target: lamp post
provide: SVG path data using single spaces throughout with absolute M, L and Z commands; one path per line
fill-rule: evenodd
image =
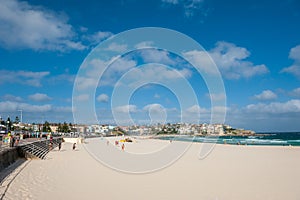
M 6 122 L 7 134 L 9 131 L 9 126 L 10 128 L 9 124 L 10 126 L 10 121 L 8 119 Z
M 21 119 L 20 120 L 21 125 L 23 120 L 22 114 L 22 110 L 18 110 L 20 113 Z

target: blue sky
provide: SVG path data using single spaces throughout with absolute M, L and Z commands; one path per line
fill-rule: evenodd
M 94 103 L 97 117 L 101 123 L 114 123 L 114 113 L 121 117 L 129 111 L 134 123 L 140 124 L 154 122 L 178 122 L 183 115 L 186 122 L 198 121 L 209 123 L 212 106 L 211 99 L 227 103 L 218 110 L 226 111 L 225 123 L 237 127 L 259 131 L 300 131 L 300 103 L 300 2 L 295 0 L 283 1 L 260 1 L 174 0 L 158 0 L 148 1 L 136 0 L 92 1 L 68 0 L 61 1 L 45 0 L 41 1 L 37 0 L 22 1 L 18 0 L 0 0 L 0 116 L 5 119 L 9 116 L 14 119 L 23 110 L 23 122 L 42 122 L 46 120 L 54 122 L 73 122 L 72 104 L 74 100 L 83 104 Z M 74 95 L 74 82 L 81 65 L 99 43 L 124 31 L 143 27 L 162 27 L 182 33 L 198 42 L 212 59 L 220 72 L 226 93 L 210 93 L 203 77 L 182 58 L 169 52 L 154 49 L 139 51 L 123 55 L 105 72 L 97 86 L 94 96 L 84 94 Z M 198 100 L 198 104 L 180 107 L 181 101 L 175 91 L 158 84 L 148 84 L 136 89 L 126 104 L 118 102 L 114 105 L 112 96 L 125 72 L 127 86 L 138 77 L 146 80 L 155 77 L 157 81 L 165 81 L 175 87 L 186 89 L 179 81 L 183 78 L 188 81 Z M 191 50 L 184 55 L 201 64 L 204 70 L 210 70 L 199 53 Z M 108 47 L 121 52 L 126 46 L 115 43 Z M 147 63 L 159 63 L 155 65 L 142 66 Z M 180 41 L 173 41 L 180 46 Z

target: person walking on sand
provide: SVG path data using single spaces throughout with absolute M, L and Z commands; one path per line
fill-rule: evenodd
M 76 146 L 76 143 L 73 143 L 73 145 L 72 149 L 75 150 Z
M 122 151 L 124 151 L 125 147 L 124 142 L 122 145 Z
M 17 139 L 13 136 L 11 136 L 11 147 L 14 147 L 16 140 Z
M 58 146 L 59 148 L 59 152 L 61 149 L 61 145 L 62 145 L 60 141 Z
M 49 151 L 51 151 L 53 147 L 53 143 L 51 141 L 48 146 L 49 147 Z

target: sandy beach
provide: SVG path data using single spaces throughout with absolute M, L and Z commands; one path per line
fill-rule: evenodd
M 204 159 L 200 160 L 198 156 L 202 143 L 193 143 L 180 159 L 169 166 L 151 173 L 134 174 L 121 172 L 110 168 L 97 160 L 88 151 L 92 148 L 105 148 L 110 151 L 118 151 L 124 154 L 144 154 L 148 152 L 159 151 L 170 145 L 183 142 L 168 141 L 149 139 L 138 139 L 131 143 L 125 143 L 125 151 L 121 151 L 121 143 L 117 148 L 114 143 L 115 138 L 109 138 L 109 144 L 105 138 L 87 139 L 85 144 L 78 144 L 76 151 L 72 150 L 72 143 L 63 143 L 61 151 L 54 149 L 45 160 L 30 160 L 21 165 L 19 171 L 11 182 L 3 198 L 7 200 L 28 199 L 44 200 L 61 199 L 172 199 L 236 200 L 257 199 L 265 200 L 300 199 L 299 185 L 300 175 L 300 148 L 298 147 L 216 145 L 212 152 Z

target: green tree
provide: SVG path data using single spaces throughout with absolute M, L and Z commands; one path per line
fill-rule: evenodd
M 18 116 L 16 116 L 15 119 L 15 123 L 18 124 L 19 124 L 20 120 Z
M 52 130 L 51 130 L 49 122 L 45 121 L 44 126 L 43 124 L 42 132 L 52 132 Z
M 62 129 L 62 124 L 60 122 L 58 125 L 57 132 L 61 132 L 59 133 L 63 132 Z
M 3 117 L 0 117 L 0 123 L 1 125 L 5 125 L 5 121 L 1 118 Z
M 70 133 L 70 129 L 68 124 L 65 122 L 64 123 L 62 126 L 62 132 L 66 133 Z
M 8 131 L 11 130 L 11 126 L 12 124 L 10 118 L 11 117 L 8 117 L 6 122 L 7 128 L 8 126 Z

